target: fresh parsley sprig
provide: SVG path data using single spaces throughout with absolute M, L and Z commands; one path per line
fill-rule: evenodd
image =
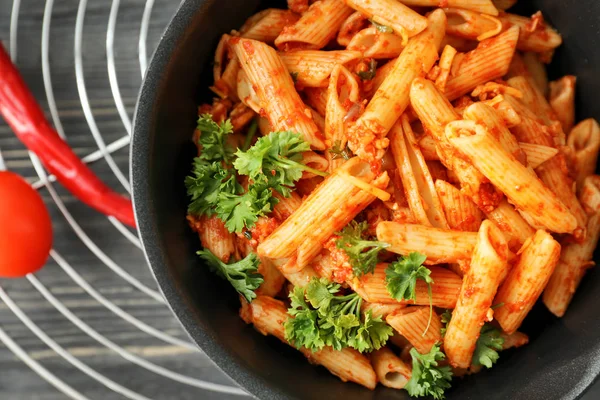
M 208 162 L 222 161 L 229 165 L 233 157 L 234 149 L 226 142 L 227 136 L 233 132 L 233 125 L 229 119 L 219 124 L 214 121 L 211 114 L 202 114 L 197 121 L 197 128 L 200 132 L 198 141 L 202 148 L 199 158 Z
M 375 59 L 371 59 L 369 63 L 368 70 L 362 71 L 357 72 L 357 75 L 363 80 L 371 80 L 375 78 L 376 74 L 377 65 L 377 61 Z
M 209 266 L 212 271 L 221 277 L 229 281 L 236 291 L 241 295 L 250 303 L 256 297 L 255 290 L 262 284 L 264 280 L 262 275 L 257 272 L 259 263 L 258 257 L 255 253 L 251 253 L 240 261 L 229 264 L 224 263 L 209 250 L 201 250 L 196 253 L 202 258 L 207 261 Z
M 492 368 L 493 364 L 495 364 L 499 358 L 498 350 L 501 350 L 504 343 L 504 338 L 502 338 L 500 330 L 488 323 L 485 323 L 480 332 L 480 335 L 477 341 L 475 350 L 473 354 L 472 363 L 474 366 L 482 365 L 488 368 Z
M 386 287 L 390 295 L 397 300 L 416 300 L 416 285 L 417 279 L 421 279 L 427 284 L 430 303 L 430 314 L 427 326 L 423 334 L 424 336 L 429 328 L 433 314 L 432 295 L 432 289 L 431 284 L 434 283 L 430 275 L 431 271 L 426 267 L 422 265 L 426 261 L 426 256 L 417 252 L 411 252 L 409 255 L 389 264 L 386 270 Z
M 443 339 L 444 335 L 445 336 L 447 329 L 448 324 L 450 321 L 452 317 L 452 311 L 447 309 L 441 314 L 440 318 L 442 325 L 440 332 Z
M 299 348 L 303 347 L 316 351 L 321 349 L 325 346 L 330 346 L 337 351 L 349 346 L 361 352 L 368 352 L 381 348 L 394 331 L 379 317 L 373 317 L 370 310 L 363 314 L 361 312 L 362 299 L 358 294 L 338 295 L 340 288 L 339 284 L 330 283 L 325 279 L 313 278 L 305 288 L 295 287 L 290 294 L 291 306 L 288 310 L 288 314 L 294 317 L 289 319 L 284 323 L 286 340 Z
M 364 235 L 368 228 L 367 222 L 358 223 L 353 219 L 341 232 L 335 233 L 341 237 L 336 240 L 336 246 L 347 254 L 355 276 L 360 277 L 365 274 L 369 273 L 373 273 L 378 261 L 378 253 L 390 245 L 383 242 L 367 240 L 363 239 Z
M 339 140 L 335 141 L 333 146 L 329 149 L 329 153 L 331 153 L 334 160 L 339 159 L 349 160 L 352 156 L 352 153 L 347 144 L 343 149 L 341 143 L 341 142 L 342 141 Z
M 369 20 L 379 32 L 384 33 L 392 33 L 394 32 L 393 28 L 389 27 L 390 26 L 380 24 L 372 20 Z
M 435 344 L 427 354 L 420 354 L 414 347 L 409 351 L 412 358 L 412 374 L 410 379 L 405 386 L 405 388 L 411 396 L 415 397 L 430 396 L 437 400 L 445 399 L 444 394 L 445 390 L 451 387 L 450 383 L 452 379 L 452 372 L 450 366 L 439 366 L 438 362 L 445 359 L 445 354 L 440 351 L 440 344 Z
M 287 197 L 291 192 L 291 188 L 301 177 L 303 171 L 308 171 L 320 176 L 328 176 L 324 172 L 316 170 L 301 163 L 303 153 L 310 150 L 309 144 L 303 140 L 300 134 L 287 131 L 274 132 L 262 137 L 247 151 L 238 150 L 235 154 L 237 158 L 233 165 L 240 174 L 249 176 L 253 182 L 265 184 Z

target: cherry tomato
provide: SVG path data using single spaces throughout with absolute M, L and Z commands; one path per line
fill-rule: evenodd
M 43 267 L 48 257 L 52 244 L 52 228 L 49 214 L 40 195 L 23 178 L 11 172 L 0 171 L 0 277 L 21 277 L 38 270 Z

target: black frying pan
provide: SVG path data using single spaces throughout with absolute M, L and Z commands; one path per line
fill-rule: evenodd
M 286 3 L 254 0 L 185 0 L 169 26 L 154 55 L 141 91 L 135 116 L 132 152 L 132 173 L 135 209 L 142 241 L 151 267 L 161 289 L 174 312 L 193 339 L 219 367 L 250 393 L 261 399 L 408 399 L 407 393 L 380 387 L 373 392 L 351 383 L 345 384 L 322 368 L 309 365 L 300 353 L 274 339 L 260 335 L 238 317 L 239 299 L 228 284 L 211 274 L 195 255 L 200 242 L 187 226 L 185 219 L 187 203 L 183 181 L 189 170 L 195 149 L 190 140 L 197 116 L 197 104 L 211 98 L 207 88 L 212 83 L 211 64 L 214 49 L 221 34 L 240 27 L 246 18 L 261 8 Z M 541 305 L 536 306 L 521 329 L 530 335 L 531 343 L 519 349 L 502 352 L 498 365 L 475 376 L 454 380 L 448 399 L 572 399 L 578 397 L 594 380 L 600 372 L 600 310 L 598 306 L 599 272 L 592 270 L 586 275 L 564 319 L 553 318 Z M 592 117 L 600 119 L 600 72 L 600 2 L 596 0 L 520 0 L 525 14 L 540 9 L 563 36 L 565 42 L 556 55 L 551 70 L 551 78 L 568 73 L 577 75 L 577 119 Z

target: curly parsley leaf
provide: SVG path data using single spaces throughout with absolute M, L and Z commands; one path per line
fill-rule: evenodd
M 231 232 L 241 233 L 244 228 L 252 228 L 260 216 L 264 216 L 271 212 L 277 201 L 272 195 L 270 188 L 261 184 L 250 185 L 245 193 L 221 191 L 219 194 L 218 203 L 215 210 L 218 217 L 224 222 L 227 229 Z
M 212 271 L 221 277 L 229 281 L 236 291 L 241 295 L 250 303 L 256 297 L 255 290 L 262 284 L 264 280 L 262 275 L 257 272 L 259 263 L 258 257 L 255 253 L 251 253 L 240 261 L 229 264 L 224 263 L 209 250 L 201 250 L 196 253 L 207 262 Z
M 411 349 L 410 354 L 412 358 L 412 375 L 405 388 L 411 396 L 417 397 L 426 396 L 432 396 L 435 400 L 440 400 L 445 398 L 444 394 L 445 390 L 451 387 L 450 383 L 452 379 L 452 372 L 450 366 L 439 366 L 438 361 L 445 360 L 445 354 L 440 351 L 440 344 L 435 344 L 428 354 L 419 354 L 415 348 Z
M 208 163 L 197 156 L 193 161 L 192 175 L 186 177 L 185 184 L 188 196 L 191 198 L 188 208 L 188 213 L 196 215 L 201 215 L 205 214 L 209 216 L 214 214 L 214 208 L 218 202 L 219 194 L 221 191 L 223 182 L 229 176 L 229 172 L 219 163 Z
M 494 363 L 498 360 L 499 356 L 498 351 L 503 349 L 502 348 L 504 340 L 501 336 L 500 330 L 491 325 L 486 323 L 482 328 L 480 332 L 480 335 L 477 341 L 475 350 L 473 355 L 472 364 L 477 366 L 482 365 L 490 369 Z
M 392 28 L 388 26 L 380 24 L 372 20 L 369 20 L 375 27 L 379 32 L 384 33 L 392 33 L 394 32 Z
M 367 273 L 373 273 L 378 261 L 378 253 L 389 246 L 389 244 L 377 241 L 364 240 L 363 237 L 368 227 L 366 222 L 359 223 L 353 220 L 341 231 L 337 233 L 340 237 L 336 242 L 336 246 L 347 254 L 355 276 L 359 277 Z
M 341 141 L 337 140 L 336 142 L 335 140 L 333 147 L 330 148 L 328 152 L 332 154 L 332 159 L 336 160 L 337 159 L 341 159 L 348 160 L 352 157 L 352 153 L 348 146 L 346 145 L 342 150 Z
M 361 71 L 357 72 L 357 75 L 363 80 L 372 80 L 376 75 L 377 62 L 375 59 L 371 59 L 369 63 L 369 69 L 365 71 Z
M 200 132 L 198 141 L 202 148 L 199 158 L 208 162 L 223 161 L 228 164 L 230 163 L 234 152 L 233 148 L 226 143 L 227 135 L 233 132 L 233 125 L 229 119 L 219 124 L 214 121 L 211 114 L 202 114 L 197 121 L 197 128 Z
M 238 158 L 234 161 L 234 166 L 240 174 L 249 176 L 256 183 L 262 182 L 285 196 L 289 196 L 294 183 L 300 179 L 303 171 L 309 171 L 321 176 L 326 176 L 327 174 L 309 167 L 301 163 L 303 153 L 310 150 L 309 144 L 303 140 L 300 134 L 286 131 L 282 132 L 272 132 L 268 135 L 262 137 L 247 151 L 238 150 L 235 154 Z
M 449 323 L 452 317 L 452 311 L 447 309 L 441 314 L 440 318 L 441 322 L 443 325 L 441 329 L 441 336 L 444 337 L 447 330 L 448 323 Z
M 361 311 L 362 299 L 358 294 L 354 293 L 345 296 L 339 295 L 340 285 L 329 282 L 325 279 L 314 278 L 305 288 L 296 287 L 290 294 L 291 306 L 287 313 L 295 318 L 288 319 L 284 324 L 286 340 L 299 348 L 303 347 L 316 351 L 321 349 L 325 346 L 330 346 L 336 350 L 351 347 L 361 352 L 370 351 L 381 348 L 394 331 L 380 317 L 374 318 L 370 311 L 362 315 Z
M 390 295 L 397 300 L 416 300 L 416 285 L 417 279 L 423 279 L 430 289 L 434 279 L 430 278 L 431 270 L 422 265 L 426 258 L 426 256 L 417 252 L 411 252 L 407 257 L 403 257 L 399 260 L 390 264 L 386 270 L 386 287 Z

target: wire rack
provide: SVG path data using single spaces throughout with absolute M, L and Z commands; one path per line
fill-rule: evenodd
M 54 247 L 44 270 L 20 280 L 0 280 L 0 399 L 55 399 L 72 398 L 122 399 L 219 399 L 239 398 L 245 393 L 226 377 L 193 345 L 174 319 L 147 268 L 137 234 L 113 218 L 103 217 L 77 201 L 48 174 L 37 158 L 20 144 L 5 124 L 0 121 L 0 169 L 9 169 L 25 177 L 43 196 L 54 221 Z M 0 0 L 0 38 L 58 132 L 106 183 L 122 193 L 129 193 L 128 160 L 132 114 L 138 89 L 151 54 L 178 3 L 165 0 Z

